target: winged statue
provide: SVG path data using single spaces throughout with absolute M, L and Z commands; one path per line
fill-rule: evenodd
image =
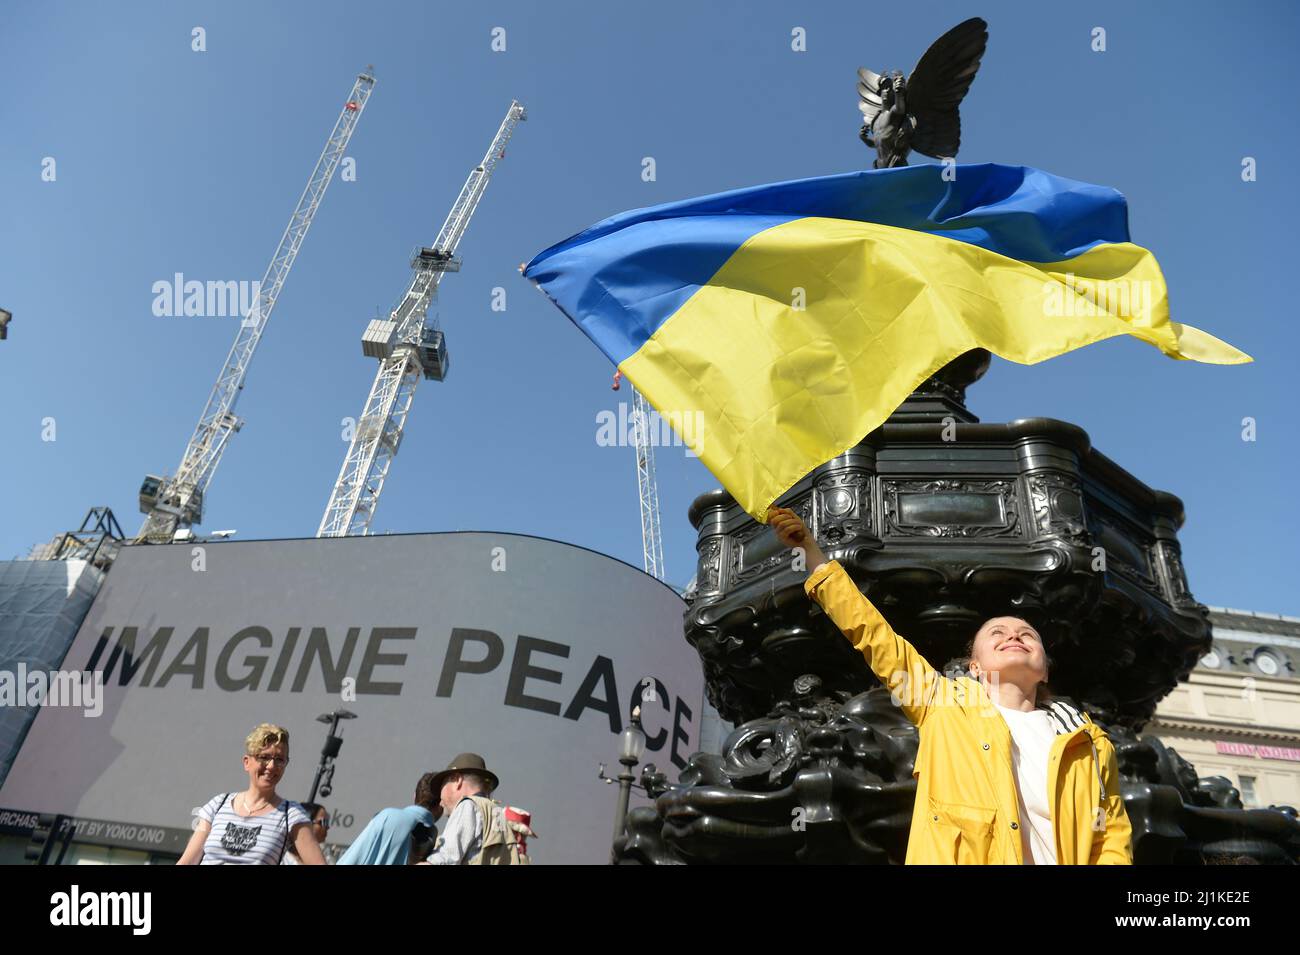
M 987 44 L 987 22 L 977 17 L 957 25 L 933 43 L 906 79 L 899 70 L 879 74 L 864 68 L 858 70 L 859 107 L 865 120 L 859 136 L 867 146 L 877 150 L 875 169 L 906 165 L 908 153 L 913 150 L 940 159 L 955 158 L 960 142 L 959 106 L 971 86 Z

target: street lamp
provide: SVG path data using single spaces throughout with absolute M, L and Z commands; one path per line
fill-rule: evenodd
M 340 709 L 317 717 L 318 722 L 330 724 L 330 728 L 324 745 L 321 752 L 321 757 L 307 802 L 315 802 L 318 790 L 322 798 L 328 798 L 332 791 L 332 781 L 334 770 L 334 760 L 340 752 L 342 740 L 338 732 L 339 721 L 345 719 L 355 719 L 357 714 Z
M 645 751 L 646 737 L 640 722 L 640 705 L 633 709 L 630 722 L 621 734 L 619 761 L 623 768 L 617 778 L 619 789 L 614 829 L 614 841 L 618 839 L 624 830 L 631 789 L 634 779 L 632 770 L 639 762 Z M 611 864 L 616 862 L 615 847 L 611 845 Z M 600 777 L 608 782 L 613 782 L 604 776 L 603 765 L 600 772 Z
M 646 737 L 640 722 L 640 706 L 634 708 L 630 722 L 621 735 L 620 742 L 620 763 L 628 767 L 637 765 L 645 751 Z

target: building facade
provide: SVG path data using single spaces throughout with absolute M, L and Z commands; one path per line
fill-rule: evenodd
M 1214 645 L 1193 670 L 1189 678 L 1160 703 L 1155 718 L 1144 727 L 1143 735 L 1155 736 L 1193 764 L 1199 777 L 1224 776 L 1238 789 L 1244 808 L 1300 807 L 1300 618 L 1210 607 Z

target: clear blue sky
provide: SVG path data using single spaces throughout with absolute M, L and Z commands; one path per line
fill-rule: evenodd
M 440 312 L 453 358 L 446 382 L 423 382 L 373 529 L 400 532 L 454 529 L 506 530 L 569 540 L 639 565 L 641 544 L 632 451 L 596 445 L 596 415 L 628 395 L 610 391 L 607 360 L 515 271 L 538 250 L 614 212 L 733 187 L 868 167 L 871 156 L 858 140 L 854 69 L 910 68 L 930 41 L 970 14 L 990 21 L 990 51 L 963 109 L 962 161 L 1021 163 L 1118 188 L 1129 197 L 1133 239 L 1155 251 L 1167 275 L 1174 318 L 1216 334 L 1256 357 L 1252 366 L 1219 367 L 1172 361 L 1133 339 L 1111 340 L 1032 368 L 998 361 L 968 399 L 983 421 L 1047 415 L 1082 425 L 1097 447 L 1149 484 L 1181 495 L 1189 516 L 1181 535 L 1192 591 L 1205 603 L 1300 615 L 1297 587 L 1297 326 L 1294 306 L 1297 130 L 1294 115 L 1300 9 L 1292 3 L 924 4 L 681 2 L 644 3 L 5 3 L 0 9 L 0 56 L 11 82 L 0 117 L 0 304 L 16 314 L 0 355 L 0 554 L 8 559 L 76 524 L 90 505 L 110 504 L 130 533 L 139 528 L 136 495 L 143 474 L 175 469 L 235 331 L 233 318 L 155 318 L 151 285 L 178 272 L 202 280 L 259 279 L 356 72 L 372 62 L 379 82 L 350 148 L 359 179 L 332 184 L 260 346 L 237 410 L 248 422 L 228 450 L 209 495 L 205 531 L 235 527 L 242 538 L 314 535 L 344 452 L 340 419 L 359 414 L 375 369 L 358 345 L 366 321 L 404 290 L 411 247 L 431 239 L 514 96 L 530 109 L 462 245 L 465 269 L 444 281 Z M 668 578 L 681 586 L 694 572 L 689 502 L 716 483 L 699 462 L 672 448 L 658 455 Z M 1257 158 L 1258 182 L 1241 182 L 1242 157 Z M 791 28 L 807 29 L 807 53 L 790 50 Z M 1107 30 L 1107 52 L 1089 49 L 1094 26 Z M 192 27 L 205 27 L 207 52 L 191 51 Z M 507 311 L 490 310 L 494 286 L 507 289 Z M 491 51 L 491 29 L 506 28 L 506 52 Z M 641 181 L 644 156 L 656 158 L 657 182 Z M 40 179 L 45 156 L 57 160 L 57 182 Z M 1257 419 L 1257 441 L 1241 440 L 1244 417 Z M 56 441 L 42 441 L 42 419 L 55 418 Z

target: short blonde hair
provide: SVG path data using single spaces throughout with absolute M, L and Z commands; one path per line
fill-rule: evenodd
M 246 755 L 253 756 L 260 750 L 268 746 L 283 745 L 287 753 L 289 745 L 289 734 L 287 730 L 280 726 L 268 723 L 261 723 L 255 727 L 245 740 L 245 747 Z

